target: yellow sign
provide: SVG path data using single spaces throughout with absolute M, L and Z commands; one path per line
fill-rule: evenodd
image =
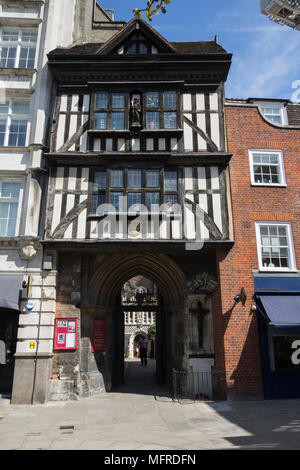
M 31 341 L 29 344 L 29 349 L 35 349 L 36 347 L 36 342 L 35 341 Z

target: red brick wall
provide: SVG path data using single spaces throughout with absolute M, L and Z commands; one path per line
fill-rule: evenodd
M 258 270 L 258 262 L 255 227 L 255 221 L 286 221 L 291 223 L 292 228 L 297 268 L 300 266 L 300 198 L 299 186 L 300 172 L 300 130 L 282 129 L 268 124 L 260 115 L 256 107 L 231 105 L 225 108 L 228 150 L 233 155 L 230 165 L 230 174 L 235 245 L 230 251 L 219 250 L 217 254 L 219 270 L 220 290 L 214 297 L 215 323 L 215 337 L 216 363 L 220 370 L 224 367 L 226 375 L 227 394 L 228 398 L 257 398 L 262 396 L 262 384 L 256 314 L 251 311 L 252 299 L 254 292 L 252 269 Z M 248 149 L 282 150 L 287 186 L 282 188 L 251 186 L 251 181 Z M 245 308 L 239 302 L 231 312 L 230 310 L 234 303 L 233 298 L 239 291 L 243 286 L 248 294 Z

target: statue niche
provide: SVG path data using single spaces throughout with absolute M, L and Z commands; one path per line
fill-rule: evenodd
M 131 96 L 130 117 L 130 127 L 133 132 L 138 132 L 142 127 L 142 113 L 141 102 L 141 98 L 140 94 L 134 94 Z

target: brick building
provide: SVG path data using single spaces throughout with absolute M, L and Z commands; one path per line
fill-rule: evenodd
M 299 188 L 300 166 L 300 129 L 299 124 L 300 106 L 284 100 L 249 99 L 245 100 L 227 100 L 225 110 L 228 151 L 233 154 L 230 164 L 230 174 L 235 245 L 229 253 L 220 252 L 219 270 L 224 332 L 224 360 L 229 389 L 234 396 L 248 395 L 269 398 L 299 397 L 299 366 L 290 360 L 293 352 L 292 343 L 298 339 L 299 321 L 299 306 L 300 278 L 298 270 L 300 259 L 300 195 Z M 232 300 L 242 286 L 248 295 L 244 307 L 240 302 L 230 311 Z

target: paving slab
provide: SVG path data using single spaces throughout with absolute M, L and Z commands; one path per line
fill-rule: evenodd
M 70 402 L 51 402 L 45 405 L 11 405 L 7 397 L 0 399 L 0 450 L 133 450 L 168 450 L 172 452 L 179 450 L 212 450 L 249 449 L 300 450 L 300 400 L 279 400 L 248 402 L 186 402 L 180 403 L 173 401 L 167 390 L 154 384 L 154 363 L 150 361 L 148 368 L 144 368 L 136 361 L 127 364 L 127 374 L 124 386 L 112 392 Z

